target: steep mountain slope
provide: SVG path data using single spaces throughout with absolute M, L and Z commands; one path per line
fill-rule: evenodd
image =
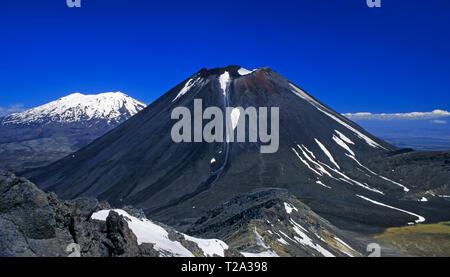
M 204 68 L 165 94 L 147 108 L 106 135 L 77 152 L 47 167 L 29 172 L 27 176 L 45 190 L 54 191 L 64 198 L 73 198 L 81 196 L 94 196 L 118 206 L 128 204 L 144 209 L 146 214 L 159 221 L 186 230 L 206 212 L 238 195 L 260 188 L 274 187 L 287 189 L 315 212 L 340 228 L 368 232 L 391 226 L 419 223 L 424 221 L 443 220 L 450 218 L 448 202 L 439 198 L 424 202 L 405 198 L 411 191 L 408 183 L 403 182 L 393 174 L 390 179 L 368 167 L 370 160 L 398 150 L 392 146 L 368 133 L 356 124 L 331 109 L 273 70 L 266 68 L 249 71 L 236 66 L 208 70 Z M 234 143 L 220 142 L 173 143 L 171 136 L 171 128 L 176 121 L 170 119 L 172 110 L 182 105 L 193 112 L 195 99 L 202 99 L 204 107 L 216 106 L 225 111 L 226 107 L 279 107 L 279 150 L 272 154 L 261 154 L 261 142 Z M 449 175 L 448 171 L 441 171 L 437 174 Z
M 410 184 L 411 192 L 404 197 L 412 200 L 419 199 L 424 202 L 428 201 L 428 198 L 433 199 L 438 198 L 445 199 L 450 199 L 450 174 L 443 174 L 443 172 L 450 173 L 450 151 L 415 151 L 405 149 L 389 155 L 380 156 L 371 160 L 370 166 L 382 174 L 388 177 L 394 177 L 399 178 Z
M 0 118 L 0 154 L 2 158 L 0 162 L 0 168 L 6 168 L 18 171 L 28 168 L 43 166 L 74 152 L 120 124 L 144 108 L 144 104 L 120 92 L 113 92 L 94 95 L 86 95 L 75 93 L 44 105 L 22 112 L 9 115 Z

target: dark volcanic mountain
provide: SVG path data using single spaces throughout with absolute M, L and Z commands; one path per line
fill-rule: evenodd
M 4 168 L 15 171 L 19 171 L 27 168 L 42 167 L 62 158 L 67 155 L 76 151 L 117 126 L 144 108 L 146 105 L 120 92 L 112 93 L 93 95 L 84 95 L 80 93 L 75 93 L 38 107 L 21 112 L 8 115 L 0 118 L 0 169 Z
M 106 200 L 114 206 L 131 205 L 140 208 L 151 218 L 184 230 L 188 229 L 203 215 L 215 207 L 232 199 L 238 195 L 262 188 L 283 188 L 292 193 L 315 212 L 340 228 L 370 232 L 386 227 L 450 219 L 449 202 L 442 196 L 448 195 L 450 175 L 446 158 L 441 156 L 432 172 L 438 175 L 425 189 L 419 183 L 412 184 L 402 180 L 402 176 L 417 169 L 418 163 L 397 173 L 396 168 L 384 163 L 390 157 L 403 157 L 404 153 L 393 146 L 373 136 L 351 121 L 331 109 L 273 70 L 266 68 L 249 71 L 237 66 L 209 70 L 203 69 L 169 91 L 141 112 L 107 134 L 79 151 L 47 167 L 29 172 L 25 175 L 43 189 L 56 192 L 60 197 L 69 199 L 84 196 L 91 196 Z M 226 107 L 279 107 L 280 138 L 278 152 L 271 154 L 260 154 L 261 143 L 173 143 L 171 136 L 171 130 L 176 121 L 170 119 L 173 108 L 184 106 L 193 111 L 195 99 L 203 99 L 203 107 L 218 106 L 224 111 Z M 427 193 L 429 187 L 440 188 L 441 194 Z M 421 167 L 424 173 L 429 169 Z

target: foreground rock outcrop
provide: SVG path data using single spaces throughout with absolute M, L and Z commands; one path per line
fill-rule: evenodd
M 59 200 L 55 194 L 42 192 L 32 183 L 26 179 L 17 177 L 12 173 L 0 172 L 0 257 L 36 257 L 72 256 L 95 257 L 133 257 L 144 256 L 148 257 L 167 256 L 180 256 L 179 253 L 173 253 L 164 249 L 157 243 L 162 239 L 182 249 L 184 256 L 205 256 L 209 254 L 214 255 L 216 250 L 204 251 L 205 246 L 222 245 L 225 249 L 221 255 L 232 256 L 240 256 L 240 254 L 218 240 L 205 240 L 188 237 L 169 228 L 150 221 L 144 218 L 142 211 L 127 207 L 120 210 L 114 210 L 106 203 L 99 203 L 96 199 L 84 198 L 67 201 Z M 159 228 L 160 232 L 153 234 L 151 228 L 147 233 L 147 241 L 138 243 L 138 238 L 129 225 L 137 223 Z M 104 214 L 105 218 L 93 217 L 93 214 Z M 162 233 L 163 238 L 156 237 Z M 156 243 L 147 242 L 154 240 Z

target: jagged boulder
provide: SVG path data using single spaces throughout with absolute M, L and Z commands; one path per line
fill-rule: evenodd
M 107 237 L 111 242 L 113 246 L 110 250 L 112 256 L 138 256 L 140 252 L 138 245 L 136 236 L 134 234 L 129 228 L 127 222 L 124 217 L 113 211 L 111 211 L 106 219 Z
M 20 227 L 22 232 L 29 238 L 34 239 L 46 239 L 54 237 L 56 232 L 56 226 L 55 215 L 49 204 L 46 194 L 38 189 L 34 184 L 23 178 L 17 178 L 13 175 L 7 174 L 0 174 L 0 212 L 4 220 L 8 220 L 14 225 Z
M 46 194 L 26 179 L 17 177 L 12 173 L 0 172 L 0 256 L 67 256 L 71 254 L 75 256 L 139 256 L 140 252 L 135 235 L 130 231 L 124 218 L 114 213 L 110 215 L 105 223 L 89 219 L 93 212 L 111 207 L 105 203 L 98 203 L 97 199 L 87 198 L 82 198 L 70 201 L 60 201 L 54 193 Z M 75 249 L 71 246 L 75 244 Z

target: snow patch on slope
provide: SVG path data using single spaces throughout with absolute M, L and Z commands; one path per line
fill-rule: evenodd
M 143 243 L 149 243 L 154 244 L 155 249 L 158 251 L 171 253 L 175 256 L 186 257 L 193 257 L 194 255 L 184 247 L 179 242 L 173 241 L 168 238 L 168 233 L 165 229 L 149 220 L 145 219 L 139 219 L 128 214 L 126 211 L 118 209 L 114 209 L 114 211 L 126 218 L 128 225 L 132 232 L 136 235 L 137 239 L 139 245 Z M 96 220 L 105 221 L 109 214 L 111 210 L 102 210 L 93 214 L 90 218 Z
M 308 162 L 302 159 L 300 155 L 293 149 L 294 151 L 297 155 L 302 161 L 304 163 L 314 172 L 320 176 L 324 176 L 322 175 L 324 174 L 331 178 L 336 179 L 321 165 L 316 161 L 315 160 L 315 156 L 307 147 L 302 144 L 302 146 L 298 145 L 297 146 L 302 152 L 303 156 L 320 172 L 318 172 L 311 167 Z
M 409 188 L 408 188 L 402 184 L 401 184 L 390 179 L 386 177 L 379 175 L 377 175 L 381 178 L 398 186 L 402 187 L 405 192 L 409 192 Z
M 368 198 L 360 195 L 356 195 L 356 196 L 361 198 L 374 204 L 382 206 L 399 211 L 412 215 L 418 218 L 419 219 L 415 220 L 415 223 L 418 223 L 425 222 L 426 219 L 422 216 L 418 215 L 408 211 L 391 206 L 385 204 Z
M 349 250 L 350 250 L 357 253 L 357 251 L 355 250 L 342 240 L 340 238 L 336 237 L 334 237 L 334 241 L 335 240 Z M 348 251 L 343 250 L 341 249 L 340 251 L 345 254 L 351 257 L 354 257 L 354 255 Z
M 223 252 L 229 248 L 227 244 L 220 240 L 216 239 L 200 239 L 186 235 L 184 235 L 184 238 L 189 241 L 196 243 L 202 250 L 204 254 L 205 257 L 212 257 L 217 256 L 224 257 L 225 253 Z
M 264 241 L 263 237 L 258 233 L 256 227 L 254 227 L 254 231 L 256 238 L 256 244 L 259 246 L 263 247 L 265 249 L 270 249 L 270 247 L 265 244 Z
M 238 70 L 238 73 L 242 76 L 247 75 L 253 72 L 253 71 L 246 69 L 242 67 Z
M 322 106 L 321 104 L 305 92 L 302 90 L 298 88 L 298 87 L 291 83 L 289 83 L 290 87 L 292 88 L 292 92 L 301 98 L 305 99 L 306 100 L 315 106 L 319 105 Z
M 317 109 L 326 115 L 333 119 L 337 122 L 353 132 L 360 138 L 366 141 L 366 143 L 370 146 L 374 148 L 380 148 L 386 150 L 388 150 L 387 149 L 374 141 L 370 138 L 354 128 L 337 117 L 326 111 L 318 107 L 316 107 Z
M 298 241 L 301 244 L 309 247 L 315 250 L 325 257 L 334 257 L 334 255 L 324 248 L 318 244 L 313 243 L 312 239 L 306 235 L 307 234 L 303 231 L 306 231 L 302 226 L 291 219 L 292 220 L 290 220 L 293 226 L 293 230 L 299 235 L 299 237 L 295 236 L 294 239 Z
M 288 203 L 284 202 L 284 206 L 287 213 L 290 214 L 291 214 L 293 210 L 298 211 L 298 209 L 294 206 L 293 206 Z
M 312 171 L 316 174 L 320 176 L 322 176 L 322 174 L 317 171 L 310 166 L 307 161 L 302 158 L 294 148 L 291 148 L 293 151 L 302 162 Z
M 277 241 L 281 243 L 283 245 L 291 245 L 279 235 L 279 238 L 278 236 Z
M 112 210 L 103 210 L 93 213 L 90 219 L 105 221 L 111 211 L 114 211 L 125 218 L 131 231 L 136 235 L 138 244 L 149 243 L 154 244 L 154 249 L 162 253 L 167 253 L 170 255 L 181 257 L 194 257 L 194 255 L 179 242 L 170 240 L 168 232 L 162 227 L 147 219 L 140 219 L 130 215 L 126 211 L 119 209 L 114 209 Z M 185 239 L 196 243 L 201 248 L 205 255 L 210 256 L 216 255 L 224 257 L 224 250 L 228 249 L 228 245 L 222 241 L 214 239 L 199 239 L 184 235 Z
M 346 156 L 347 156 L 355 161 L 358 165 L 366 170 L 370 173 L 386 181 L 391 182 L 391 183 L 396 185 L 402 187 L 405 192 L 409 192 L 409 188 L 404 185 L 394 181 L 384 176 L 378 174 L 371 170 L 367 167 L 362 164 L 353 156 L 346 154 Z
M 224 95 L 226 95 L 227 86 L 230 81 L 230 76 L 227 70 L 226 72 L 221 75 L 220 76 L 219 78 L 220 86 L 222 90 Z
M 300 160 L 312 171 L 319 176 L 323 176 L 324 174 L 332 179 L 345 182 L 351 185 L 355 184 L 363 188 L 380 194 L 384 194 L 383 192 L 377 189 L 373 188 L 366 184 L 357 181 L 349 177 L 339 170 L 332 167 L 318 160 L 315 160 L 306 153 L 305 149 L 309 151 L 304 145 L 297 145 L 299 149 L 300 149 L 307 160 L 303 159 L 301 155 L 293 148 L 291 148 Z M 341 177 L 335 177 L 328 171 L 324 168 L 326 168 L 339 175 Z M 328 188 L 332 188 L 325 185 L 320 180 L 315 183 Z M 313 168 L 308 162 L 309 161 L 316 169 Z M 351 157 L 353 156 L 348 155 Z
M 331 189 L 331 187 L 324 184 L 322 181 L 318 180 L 315 182 L 320 185 L 329 189 Z
M 340 169 L 340 167 L 336 162 L 331 154 L 325 146 L 316 138 L 315 139 L 316 142 L 322 150 L 327 156 L 332 163 L 339 169 Z
M 363 184 L 349 177 L 342 172 L 333 168 L 332 168 L 326 164 L 319 161 L 319 163 L 320 163 L 334 172 L 341 176 L 340 180 L 341 180 L 350 184 L 355 184 L 366 189 L 380 194 L 384 194 L 383 192 L 377 189 L 373 188 L 372 188 L 366 184 L 365 183 Z
M 198 78 L 196 79 L 189 79 L 185 84 L 183 88 L 181 89 L 177 95 L 172 101 L 173 102 L 175 101 L 188 92 L 194 85 L 198 83 L 199 79 Z
M 349 144 L 350 144 L 354 145 L 355 143 L 343 134 L 337 130 L 334 131 L 339 135 L 340 139 Z
M 350 148 L 343 140 L 338 137 L 334 135 L 333 134 L 333 139 L 336 143 L 347 151 L 353 156 L 355 156 L 355 154 Z

